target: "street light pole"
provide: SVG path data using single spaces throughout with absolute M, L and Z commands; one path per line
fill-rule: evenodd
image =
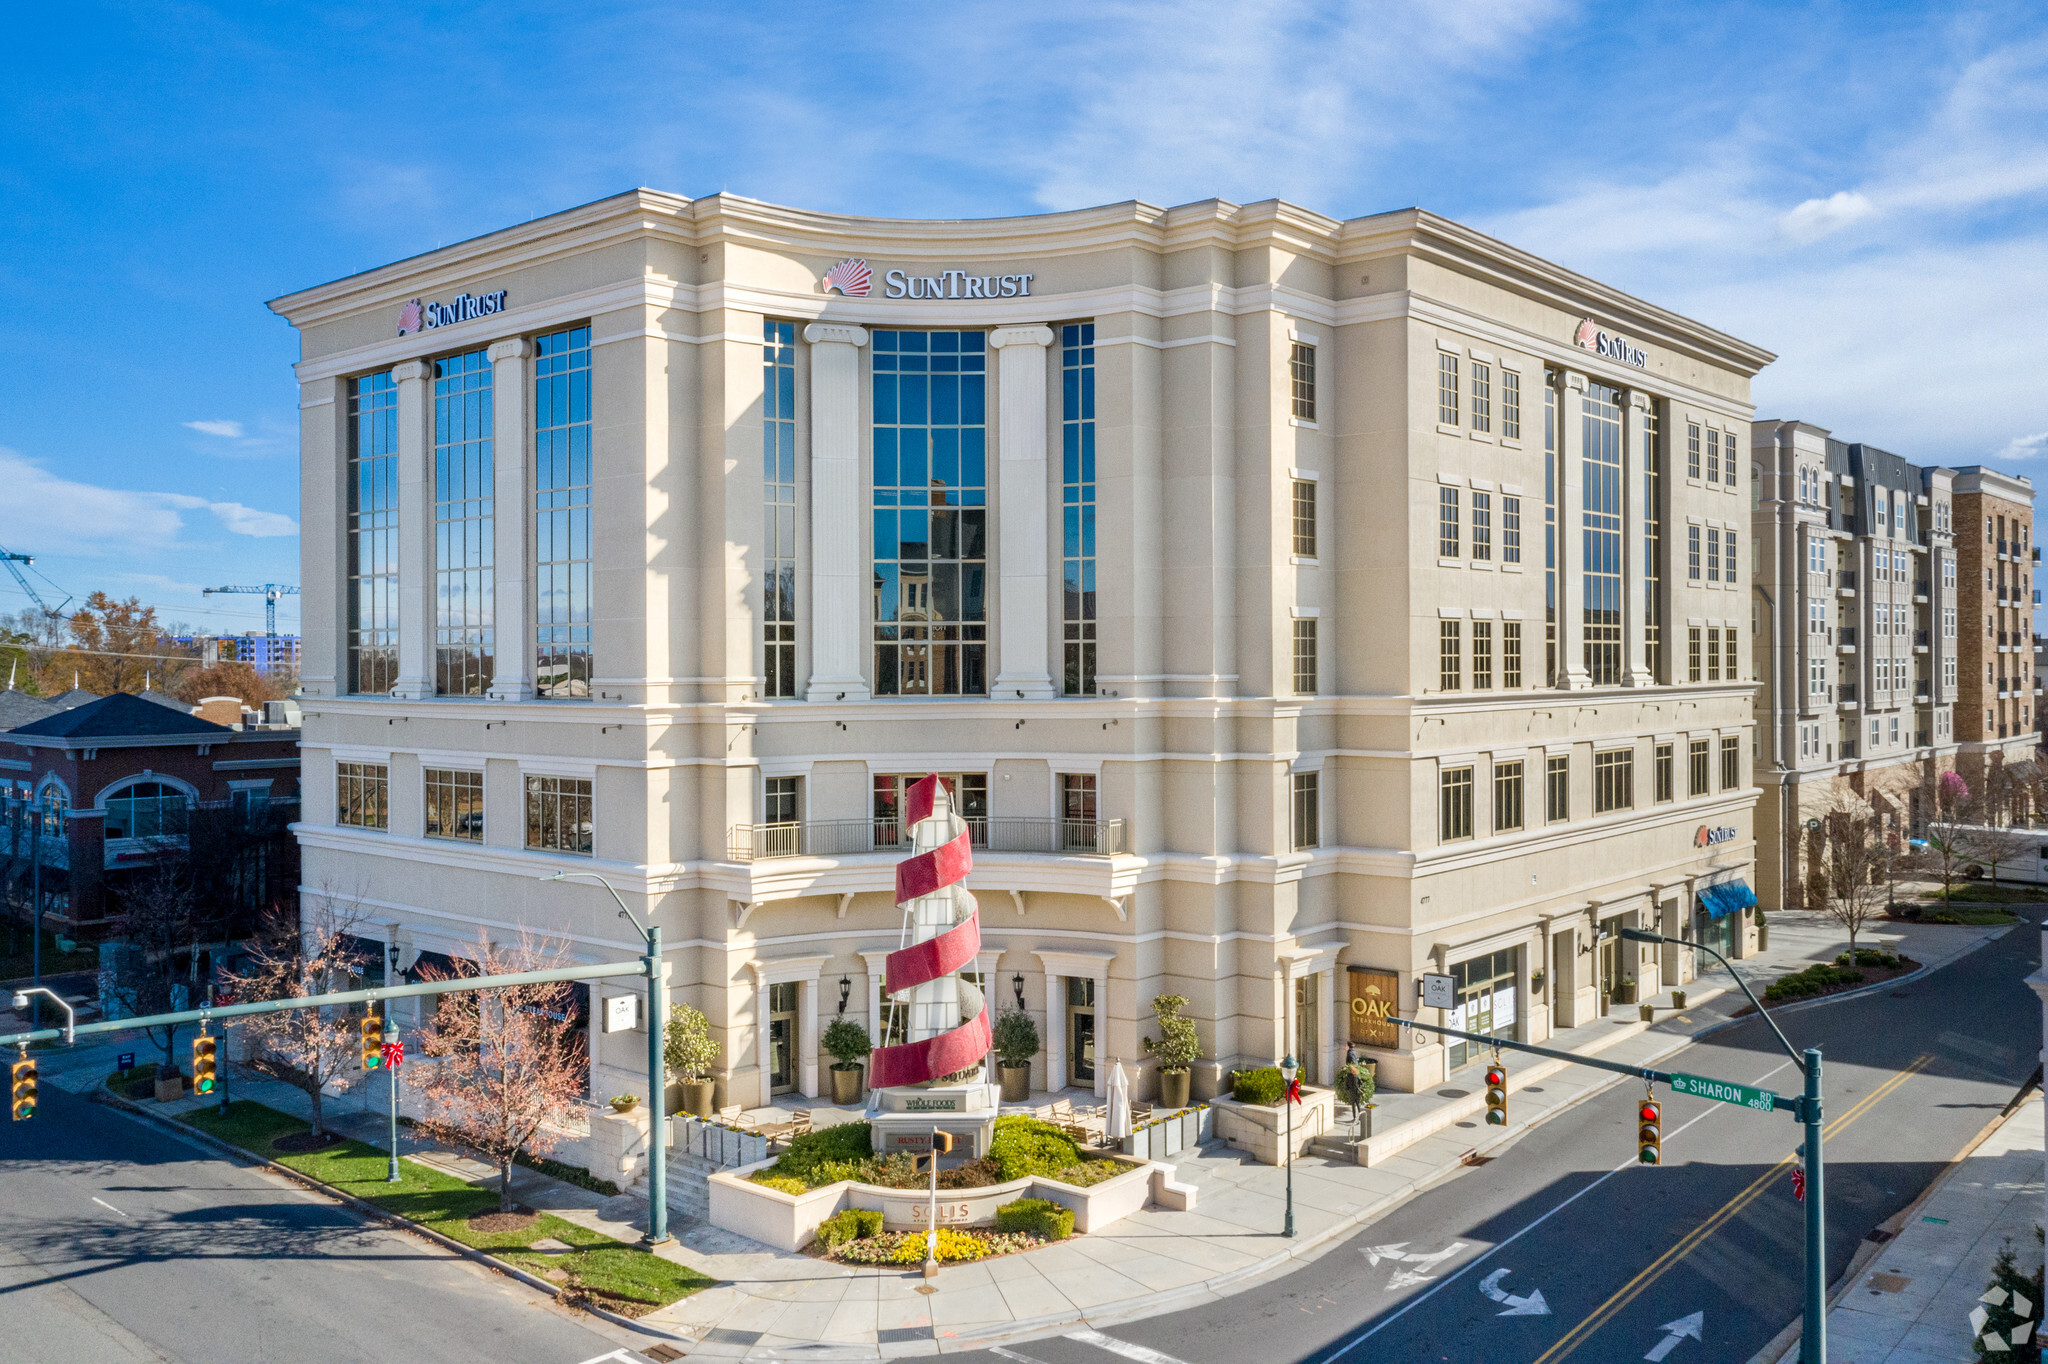
M 558 872 L 547 880 L 579 878 L 592 880 L 605 887 L 619 907 L 620 916 L 628 919 L 645 938 L 646 1013 L 648 1026 L 648 1105 L 650 1124 L 648 1147 L 649 1208 L 646 1246 L 667 1244 L 666 1165 L 665 1068 L 664 1064 L 665 990 L 662 975 L 662 943 L 660 926 L 642 923 L 607 879 L 593 872 Z
M 1292 1111 L 1293 1107 L 1292 1088 L 1298 1069 L 1295 1059 L 1290 1051 L 1282 1063 L 1281 1072 L 1287 1088 L 1283 1091 L 1282 1105 L 1286 1110 L 1286 1145 L 1284 1153 L 1286 1172 L 1286 1197 L 1283 1236 L 1290 1238 L 1296 1235 L 1292 1188 Z
M 1800 1364 L 1826 1364 L 1826 1291 L 1823 1139 L 1822 1052 L 1818 1049 L 1796 1050 L 1726 957 L 1703 943 L 1686 942 L 1647 930 L 1625 927 L 1620 931 L 1623 939 L 1640 942 L 1661 942 L 1693 947 L 1716 957 L 1724 965 L 1780 1042 L 1781 1046 L 1806 1077 L 1799 1111 L 1806 1135 L 1802 1151 L 1805 1181 L 1805 1277 L 1800 1345 Z
M 389 1084 L 389 1158 L 387 1182 L 394 1183 L 400 1182 L 398 1122 L 398 1067 L 390 1063 L 389 1054 L 387 1050 L 385 1067 Z M 397 1040 L 399 1036 L 391 1002 L 387 1002 L 383 1009 L 383 1041 L 388 1044 Z M 386 983 L 396 981 L 398 970 L 399 946 L 395 940 L 386 943 L 387 964 Z

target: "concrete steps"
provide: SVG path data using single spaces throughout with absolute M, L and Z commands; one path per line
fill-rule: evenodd
M 666 1202 L 671 1211 L 702 1221 L 708 1220 L 709 1204 L 708 1177 L 723 1167 L 700 1157 L 677 1155 L 668 1159 L 666 1175 Z M 647 1173 L 644 1169 L 629 1187 L 628 1192 L 644 1200 L 649 1197 Z

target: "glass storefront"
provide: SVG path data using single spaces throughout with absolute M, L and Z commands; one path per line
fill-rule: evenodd
M 1517 995 L 1518 948 L 1508 948 L 1449 967 L 1455 984 L 1457 1005 L 1447 1015 L 1445 1026 L 1489 1036 L 1517 1039 L 1519 1015 Z M 1449 1069 L 1454 1070 L 1481 1058 L 1487 1049 L 1482 1045 L 1456 1038 L 1449 1048 Z

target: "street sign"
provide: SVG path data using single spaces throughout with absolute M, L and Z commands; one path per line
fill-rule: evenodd
M 1775 1095 L 1770 1091 L 1721 1080 L 1678 1073 L 1671 1075 L 1670 1087 L 1673 1093 L 1705 1098 L 1739 1105 L 1763 1112 L 1773 1111 L 1775 1107 Z
M 1456 1008 L 1455 979 L 1447 974 L 1426 973 L 1420 977 L 1421 1002 L 1423 1007 L 1449 1009 Z
M 636 1030 L 638 1023 L 638 1007 L 640 1000 L 637 995 L 622 994 L 606 997 L 603 1030 L 607 1034 Z
M 135 1068 L 135 1053 L 117 1053 L 117 1069 L 125 1071 Z

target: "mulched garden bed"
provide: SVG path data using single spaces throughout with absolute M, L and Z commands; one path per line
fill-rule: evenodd
M 533 1226 L 541 1216 L 540 1212 L 517 1205 L 512 1212 L 493 1212 L 468 1218 L 466 1224 L 470 1230 L 480 1233 L 493 1235 L 508 1232 L 524 1231 Z
M 332 1130 L 317 1136 L 310 1133 L 292 1133 L 274 1138 L 270 1144 L 277 1151 L 292 1154 L 301 1154 L 325 1149 L 346 1141 L 345 1137 Z
M 1896 966 L 1862 965 L 1854 969 L 1861 979 L 1840 981 L 1828 984 L 1810 992 L 1787 998 L 1765 1000 L 1766 1007 L 1774 1009 L 1884 983 L 1912 973 L 1921 968 L 1921 963 L 1900 955 Z M 1755 1014 L 1756 1010 L 1753 1005 L 1745 1004 L 1729 1016 L 1738 1018 Z

